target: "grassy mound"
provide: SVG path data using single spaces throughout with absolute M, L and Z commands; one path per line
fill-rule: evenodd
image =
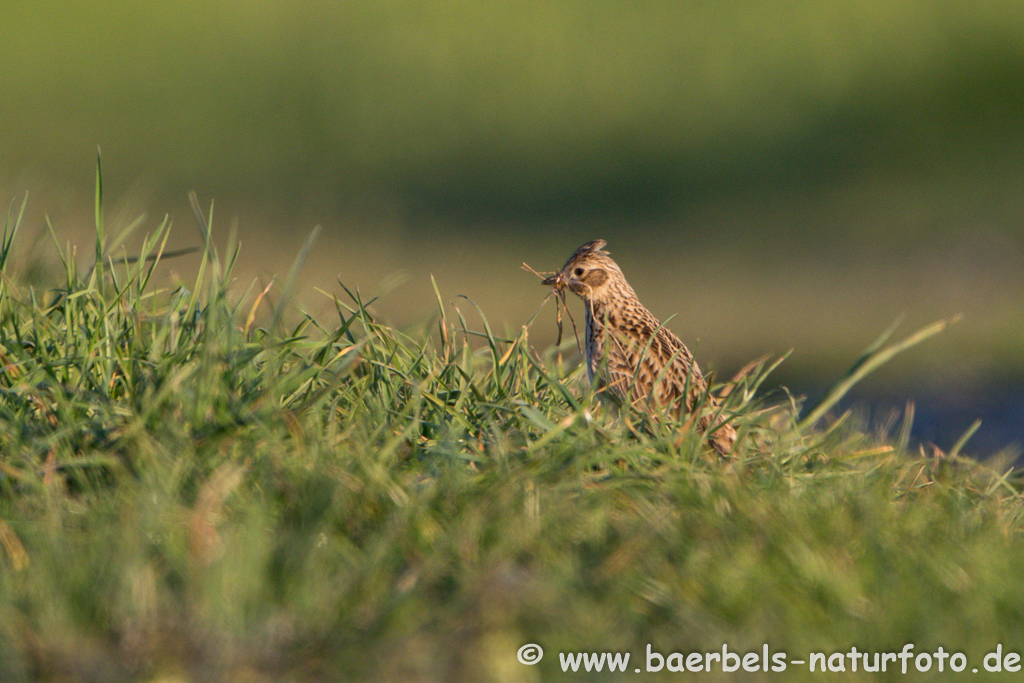
M 566 373 L 553 350 L 538 354 L 528 343 L 529 326 L 507 341 L 440 299 L 437 332 L 407 335 L 376 322 L 357 293 L 336 301 L 338 321 L 327 325 L 306 317 L 293 329 L 283 329 L 280 303 L 261 327 L 264 293 L 228 296 L 235 247 L 222 258 L 208 239 L 194 287 L 163 293 L 149 286 L 167 234 L 164 224 L 133 258 L 119 257 L 105 235 L 98 195 L 96 264 L 84 274 L 65 253 L 66 280 L 53 291 L 35 292 L 7 270 L 19 223 L 16 209 L 8 218 L 0 258 L 0 680 L 536 680 L 558 677 L 565 652 L 630 652 L 629 678 L 649 663 L 646 652 L 786 652 L 790 677 L 809 677 L 809 654 L 863 651 L 963 652 L 970 670 L 1000 644 L 1004 653 L 1024 650 L 1024 579 L 1018 569 L 1024 548 L 1020 495 L 1011 477 L 953 454 L 926 454 L 908 448 L 909 415 L 892 435 L 866 433 L 847 418 L 829 419 L 826 412 L 851 384 L 891 355 L 940 329 L 931 327 L 899 344 L 872 348 L 823 404 L 803 417 L 783 391 L 760 397 L 768 368 L 759 366 L 733 386 L 727 406 L 742 436 L 733 462 L 709 458 L 699 433 L 629 415 L 614 417 L 589 392 L 578 368 Z M 517 650 L 528 642 L 542 645 L 547 655 L 534 667 L 517 662 Z M 709 678 L 732 679 L 720 661 Z M 757 669 L 755 680 L 779 675 Z

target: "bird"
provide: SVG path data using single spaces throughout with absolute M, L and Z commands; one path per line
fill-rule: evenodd
M 731 453 L 737 437 L 735 428 L 726 422 L 718 401 L 709 391 L 708 384 L 689 349 L 643 305 L 616 263 L 604 249 L 607 241 L 598 239 L 582 245 L 570 256 L 561 270 L 543 280 L 543 284 L 560 293 L 567 289 L 580 297 L 585 304 L 585 353 L 589 379 L 595 381 L 620 404 L 628 404 L 650 413 L 668 407 L 668 412 L 677 418 L 683 413 L 692 414 L 697 410 L 696 422 L 700 430 L 707 433 L 709 442 L 721 456 Z

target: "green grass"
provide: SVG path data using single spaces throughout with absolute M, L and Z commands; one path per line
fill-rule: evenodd
M 796 659 L 813 651 L 896 651 L 913 642 L 917 651 L 963 651 L 975 667 L 994 646 L 1024 651 L 1021 496 L 1009 475 L 954 455 L 926 455 L 908 444 L 908 418 L 890 434 L 866 433 L 849 414 L 830 418 L 825 412 L 855 380 L 935 328 L 889 346 L 880 338 L 822 404 L 803 419 L 784 391 L 764 392 L 767 367 L 759 366 L 733 389 L 727 408 L 742 436 L 733 462 L 716 460 L 698 434 L 631 415 L 613 416 L 596 401 L 580 371 L 561 364 L 557 350 L 531 348 L 528 325 L 513 339 L 498 339 L 470 301 L 438 299 L 437 327 L 407 334 L 377 323 L 358 292 L 338 291 L 335 320 L 285 324 L 292 276 L 272 311 L 263 292 L 228 295 L 237 245 L 220 254 L 209 238 L 212 219 L 194 202 L 205 248 L 194 283 L 168 292 L 152 288 L 169 225 L 163 224 L 130 256 L 107 236 L 97 181 L 95 265 L 80 271 L 73 250 L 61 248 L 64 281 L 45 291 L 26 286 L 9 267 L 24 204 L 11 205 L 0 253 L 0 680 L 544 680 L 560 677 L 557 652 L 628 651 L 640 667 L 647 643 L 660 652 L 772 650 Z M 517 663 L 516 652 L 525 643 L 541 643 L 548 655 L 534 668 Z M 791 667 L 790 678 L 820 678 Z

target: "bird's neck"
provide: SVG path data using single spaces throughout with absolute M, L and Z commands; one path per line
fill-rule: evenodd
M 601 332 L 606 324 L 610 325 L 614 327 L 616 323 L 616 319 L 614 308 L 610 303 L 600 299 L 588 299 L 584 301 L 586 321 L 588 328 Z
M 584 302 L 587 315 L 603 322 L 607 318 L 615 318 L 617 312 L 621 312 L 621 308 L 633 306 L 637 307 L 641 306 L 634 291 L 630 285 L 623 280 L 609 285 L 601 291 L 599 296 L 584 298 Z

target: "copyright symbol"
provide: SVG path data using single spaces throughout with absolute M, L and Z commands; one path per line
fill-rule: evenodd
M 517 657 L 520 662 L 525 665 L 533 665 L 538 663 L 543 657 L 543 650 L 541 646 L 537 644 L 525 644 L 517 651 Z

